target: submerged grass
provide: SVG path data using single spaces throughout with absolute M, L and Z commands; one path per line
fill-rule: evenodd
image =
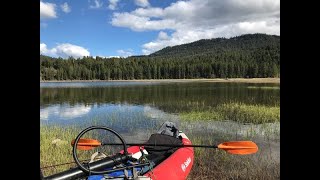
M 239 103 L 225 103 L 214 107 L 213 107 L 208 110 L 195 110 L 193 111 L 180 113 L 180 118 L 187 121 L 200 120 L 230 120 L 243 123 L 251 123 L 258 124 L 265 123 L 280 122 L 280 106 L 276 105 L 277 106 L 254 105 L 250 105 Z

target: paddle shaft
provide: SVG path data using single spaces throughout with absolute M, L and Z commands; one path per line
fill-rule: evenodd
M 254 142 L 250 141 L 231 141 L 229 142 L 225 142 L 218 145 L 198 145 L 186 144 L 188 145 L 180 144 L 179 145 L 173 144 L 164 144 L 158 143 L 160 144 L 154 143 L 129 143 L 125 145 L 128 146 L 144 146 L 155 147 L 160 146 L 177 148 L 190 147 L 211 148 L 215 148 L 224 150 L 232 154 L 239 154 L 243 155 L 256 153 L 258 151 L 258 147 L 257 146 Z M 84 150 L 88 150 L 97 147 L 107 145 L 111 146 L 112 145 L 124 145 L 121 143 L 100 143 L 99 141 L 95 141 L 91 142 L 87 140 L 81 140 L 85 142 L 80 142 L 78 145 L 77 149 Z
M 182 145 L 166 144 L 153 144 L 137 143 L 125 143 L 129 146 L 156 146 L 173 147 L 195 147 L 212 148 L 218 148 L 218 146 L 214 145 Z M 101 143 L 102 147 L 104 145 L 123 145 L 120 143 Z

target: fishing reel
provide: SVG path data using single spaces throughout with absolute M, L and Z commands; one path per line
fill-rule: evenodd
M 125 141 L 119 133 L 110 128 L 102 126 L 92 126 L 82 130 L 73 142 L 72 141 L 73 147 L 73 158 L 75 162 L 82 171 L 89 175 L 96 175 L 107 174 L 118 170 L 120 169 L 113 169 L 103 170 L 97 171 L 92 169 L 102 169 L 103 167 L 112 166 L 116 163 L 121 163 L 121 161 L 125 161 L 129 158 L 127 149 L 127 145 Z M 78 149 L 86 150 L 103 145 L 101 143 L 97 141 L 96 146 L 91 147 L 87 145 L 82 141 L 81 137 L 88 132 L 94 130 L 98 130 L 96 129 L 104 130 L 110 132 L 120 139 L 121 143 L 122 143 L 123 151 L 117 155 L 113 157 L 106 157 L 101 160 L 97 161 L 98 162 L 84 164 L 80 162 L 78 157 L 77 150 Z

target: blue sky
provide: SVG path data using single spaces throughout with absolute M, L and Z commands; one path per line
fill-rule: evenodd
M 200 39 L 204 39 L 220 37 L 230 37 L 250 33 L 263 33 L 280 35 L 280 0 L 187 0 L 183 1 L 165 0 L 42 0 L 40 3 L 40 54 L 65 58 L 69 56 L 79 57 L 86 56 L 101 56 L 105 57 L 116 56 L 146 55 L 166 47 L 195 41 Z

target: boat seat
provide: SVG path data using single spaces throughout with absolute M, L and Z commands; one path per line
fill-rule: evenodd
M 150 160 L 154 161 L 156 165 L 157 164 L 158 164 L 169 156 L 178 149 L 175 147 L 155 146 L 158 144 L 162 144 L 179 145 L 183 145 L 182 140 L 168 135 L 160 134 L 152 134 L 147 142 L 147 144 L 154 144 L 154 146 L 152 145 L 144 146 L 144 150 L 145 148 L 149 154 L 147 157 Z

